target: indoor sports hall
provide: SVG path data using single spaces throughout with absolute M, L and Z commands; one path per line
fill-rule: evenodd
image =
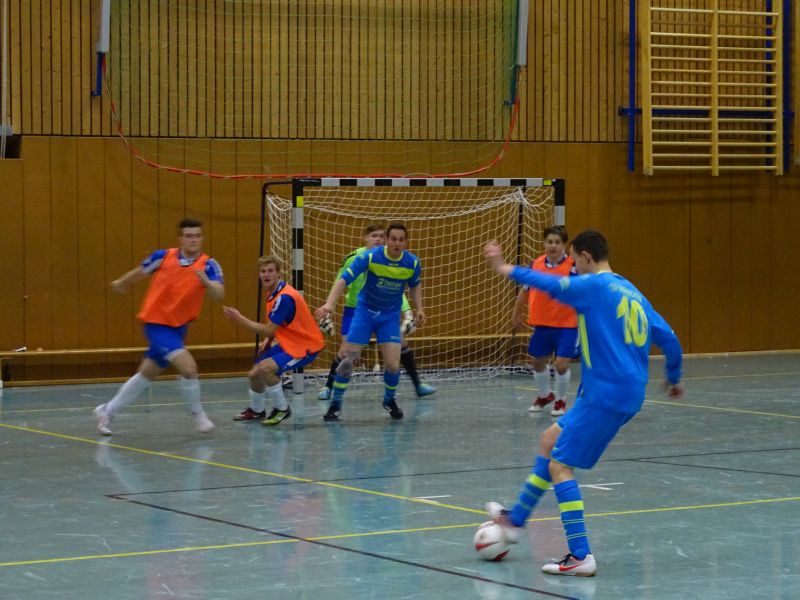
M 800 589 L 800 312 L 796 308 L 800 182 L 799 7 L 790 0 L 416 0 L 405 2 L 326 0 L 53 0 L 0 0 L 0 253 L 4 277 L 0 306 L 0 599 L 321 599 L 795 599 Z M 553 296 L 577 308 L 569 325 L 537 321 Z M 571 330 L 575 343 L 538 351 L 548 329 Z M 577 447 L 600 459 L 593 468 L 572 468 L 564 454 Z M 606 449 L 599 433 L 611 413 L 626 417 Z M 342 344 L 352 314 L 352 340 L 367 332 L 359 359 Z M 600 384 L 626 390 L 611 408 L 597 398 Z M 545 287 L 535 272 L 564 267 L 558 289 Z M 597 318 L 611 293 L 626 300 Z M 591 281 L 617 281 L 576 299 Z M 639 412 L 619 408 L 641 391 Z M 602 232 L 610 253 L 599 251 L 592 229 Z M 373 248 L 366 232 L 374 225 L 383 245 Z M 493 501 L 511 511 L 486 514 Z M 532 268 L 506 274 L 504 263 Z

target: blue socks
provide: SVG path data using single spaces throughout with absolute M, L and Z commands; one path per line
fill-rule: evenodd
M 551 486 L 551 477 L 549 473 L 549 466 L 550 460 L 542 456 L 538 456 L 534 466 L 516 503 L 510 512 L 509 519 L 514 526 L 523 527 L 541 497 Z
M 346 390 L 350 381 L 351 377 L 343 377 L 337 373 L 335 376 L 332 391 L 331 402 L 337 406 L 341 406 L 343 399 L 344 393 Z
M 581 561 L 591 552 L 589 545 L 584 519 L 584 505 L 578 485 L 574 479 L 554 485 L 554 490 L 559 506 L 562 521 L 570 553 Z
M 384 397 L 384 404 L 395 399 L 396 392 L 400 377 L 400 372 L 391 372 L 384 370 L 384 382 L 385 386 Z

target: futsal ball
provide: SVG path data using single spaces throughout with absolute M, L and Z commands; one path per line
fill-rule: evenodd
M 493 521 L 488 521 L 479 526 L 475 534 L 473 539 L 475 550 L 484 560 L 491 561 L 501 561 L 508 554 L 509 546 L 505 540 L 503 534 L 502 527 Z

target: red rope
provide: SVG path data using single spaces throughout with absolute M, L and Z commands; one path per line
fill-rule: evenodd
M 149 167 L 159 170 L 175 173 L 202 176 L 216 179 L 229 180 L 264 179 L 302 177 L 337 177 L 342 178 L 363 177 L 386 178 L 403 178 L 409 175 L 392 173 L 378 174 L 328 173 L 240 174 L 225 174 L 165 165 L 151 160 L 142 154 L 129 140 L 125 134 L 115 103 L 110 91 L 110 84 L 105 76 L 106 72 L 106 63 L 104 58 L 102 66 L 103 73 L 106 80 L 106 90 L 111 103 L 111 114 L 116 125 L 117 133 L 132 156 Z M 510 123 L 503 144 L 498 153 L 491 161 L 484 165 L 468 171 L 453 173 L 441 173 L 423 176 L 414 176 L 423 178 L 430 177 L 464 177 L 484 172 L 500 162 L 504 156 L 511 142 L 511 138 L 517 122 L 520 104 L 518 94 L 513 105 Z

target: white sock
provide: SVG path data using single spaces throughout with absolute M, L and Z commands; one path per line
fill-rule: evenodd
M 124 383 L 113 398 L 105 404 L 105 410 L 110 415 L 114 415 L 123 408 L 136 400 L 150 385 L 150 380 L 140 373 L 137 373 Z
M 285 411 L 288 407 L 288 402 L 285 397 L 282 385 L 280 382 L 272 387 L 267 387 L 265 391 L 267 396 L 272 400 L 273 406 L 276 410 Z
M 548 396 L 551 392 L 550 376 L 549 371 L 546 367 L 543 371 L 534 371 L 535 380 L 539 389 L 539 397 L 543 398 Z
M 250 404 L 250 408 L 255 412 L 259 413 L 265 411 L 265 392 L 263 391 L 259 393 L 254 391 L 255 390 L 249 389 Z
M 564 374 L 556 373 L 556 398 L 559 400 L 565 400 L 566 396 L 569 386 L 571 378 L 571 370 L 567 369 Z
M 186 378 L 180 377 L 181 390 L 192 414 L 199 414 L 204 412 L 200 399 L 200 384 L 197 378 L 188 379 Z

